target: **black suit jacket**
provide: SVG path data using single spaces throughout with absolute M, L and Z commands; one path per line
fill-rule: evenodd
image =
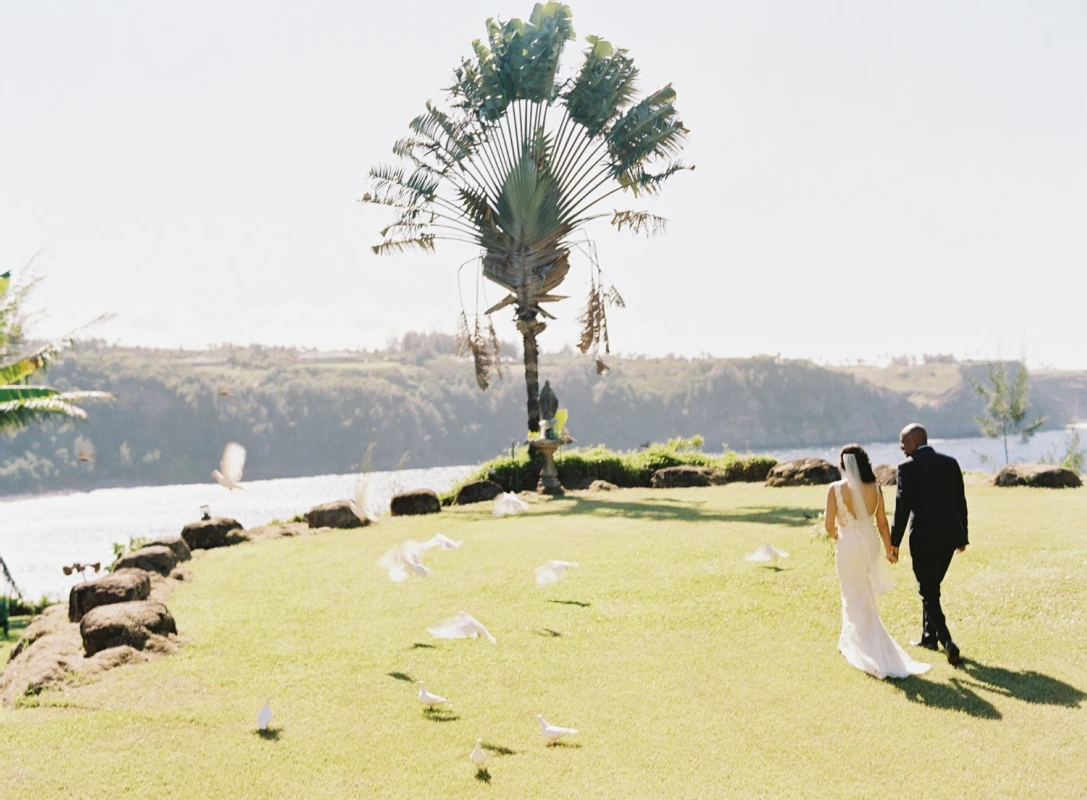
M 930 447 L 923 447 L 898 467 L 896 506 L 891 540 L 894 547 L 899 547 L 910 524 L 910 547 L 912 555 L 946 552 L 968 544 L 968 514 L 962 473 L 958 463 L 954 458 L 938 453 Z

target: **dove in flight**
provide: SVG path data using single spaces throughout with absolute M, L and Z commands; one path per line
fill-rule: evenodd
M 266 698 L 264 703 L 259 710 L 257 714 L 257 731 L 264 731 L 268 729 L 272 720 L 272 711 L 270 705 L 270 698 Z
M 764 563 L 771 562 L 775 567 L 779 558 L 788 558 L 790 554 L 769 544 L 764 544 L 753 552 L 745 556 L 746 561 L 758 563 Z
M 479 738 L 469 756 L 472 763 L 481 770 L 484 769 L 488 758 L 488 755 L 482 746 L 482 738 Z
M 500 517 L 508 515 L 514 515 L 528 509 L 528 503 L 512 492 L 507 492 L 496 496 L 493 517 Z
M 463 541 L 455 541 L 441 533 L 437 533 L 430 539 L 418 546 L 423 551 L 439 547 L 444 551 L 457 550 L 463 543 Z
M 350 509 L 363 523 L 378 523 L 378 515 L 374 498 L 373 483 L 369 478 L 364 478 L 360 484 L 354 497 L 348 501 Z
M 470 615 L 462 611 L 455 616 L 444 621 L 438 625 L 427 629 L 434 637 L 442 639 L 475 638 L 482 636 L 486 638 L 493 644 L 497 644 L 497 640 L 480 622 Z
M 426 688 L 424 682 L 420 680 L 418 683 L 419 690 L 417 695 L 420 702 L 429 709 L 433 709 L 437 706 L 444 705 L 450 703 L 447 699 L 438 695 L 430 693 Z
M 412 540 L 408 540 L 385 553 L 377 563 L 381 567 L 387 570 L 390 581 L 398 583 L 407 580 L 412 573 L 420 577 L 428 577 L 434 572 L 422 563 L 420 556 L 420 547 L 418 543 Z
M 549 744 L 553 744 L 566 736 L 577 734 L 579 730 L 552 725 L 546 721 L 542 714 L 538 714 L 538 718 L 540 725 L 542 734 Z
M 572 562 L 550 559 L 543 565 L 535 568 L 536 583 L 541 587 L 552 585 L 556 583 L 564 578 L 568 569 L 576 568 L 580 567 L 577 562 Z
M 212 477 L 221 485 L 229 490 L 244 489 L 240 484 L 246 459 L 246 449 L 239 444 L 232 442 L 226 445 L 221 460 L 219 469 L 212 472 Z

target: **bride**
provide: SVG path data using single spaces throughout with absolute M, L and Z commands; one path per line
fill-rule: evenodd
M 841 448 L 841 465 L 844 479 L 831 485 L 828 491 L 825 520 L 828 535 L 836 541 L 836 567 L 841 587 L 842 625 L 838 649 L 852 666 L 879 678 L 902 678 L 926 672 L 931 666 L 915 661 L 894 641 L 881 622 L 876 605 L 876 596 L 890 587 L 890 580 L 880 560 L 880 538 L 890 563 L 898 562 L 891 543 L 882 494 L 867 454 L 859 445 L 851 444 Z

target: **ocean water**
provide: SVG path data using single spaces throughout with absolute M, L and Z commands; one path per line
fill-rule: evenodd
M 354 496 L 358 475 L 327 475 L 311 477 L 247 482 L 245 492 L 229 492 L 215 483 L 111 489 L 11 500 L 0 503 L 0 552 L 26 598 L 63 597 L 79 577 L 64 577 L 61 566 L 69 563 L 111 561 L 114 542 L 126 542 L 133 537 L 177 535 L 185 524 L 198 519 L 200 506 L 207 503 L 214 515 L 234 517 L 247 527 L 265 524 L 274 519 L 287 519 L 318 504 Z M 372 473 L 379 500 L 384 509 L 395 492 L 419 487 L 445 491 L 475 468 L 467 466 Z M 988 439 L 933 440 L 934 447 L 957 458 L 964 470 L 992 470 L 992 461 L 1003 464 L 1002 444 Z M 1070 432 L 1049 430 L 1036 436 L 1027 446 L 1015 441 L 1011 446 L 1011 461 L 1035 462 L 1052 450 L 1063 454 Z M 763 451 L 782 460 L 817 456 L 836 462 L 838 446 L 825 447 L 777 448 Z M 899 462 L 902 458 L 897 442 L 864 443 L 874 464 Z
M 7 564 L 20 591 L 30 600 L 43 596 L 66 597 L 69 587 L 80 580 L 79 576 L 64 577 L 62 566 L 77 562 L 112 562 L 114 542 L 128 542 L 131 537 L 178 535 L 185 524 L 200 519 L 200 507 L 207 503 L 213 515 L 232 517 L 248 528 L 279 519 L 286 520 L 319 504 L 353 497 L 360 477 L 352 474 L 245 482 L 245 491 L 231 492 L 214 483 L 107 489 L 0 502 L 0 555 Z M 466 466 L 371 473 L 379 507 L 386 511 L 391 497 L 399 491 L 424 487 L 444 492 L 475 468 Z

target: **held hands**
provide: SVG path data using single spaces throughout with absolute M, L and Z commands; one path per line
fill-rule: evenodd
M 891 546 L 887 553 L 887 557 L 888 561 L 892 564 L 896 564 L 899 559 L 899 548 Z

